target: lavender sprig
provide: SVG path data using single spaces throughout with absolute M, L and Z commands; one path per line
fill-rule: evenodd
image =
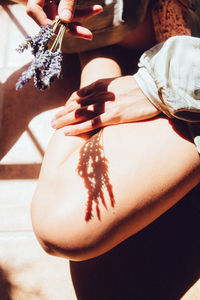
M 46 86 L 50 86 L 50 85 L 56 77 L 60 79 L 61 77 L 61 70 L 62 60 L 63 56 L 61 51 L 59 50 L 55 51 L 57 52 L 52 52 L 51 54 L 51 58 L 50 63 L 49 65 L 45 67 L 43 74 L 43 81 Z
M 60 19 L 57 17 L 52 25 L 42 26 L 40 31 L 38 35 L 32 38 L 33 37 L 28 36 L 25 42 L 20 45 L 17 50 L 20 53 L 25 52 L 23 51 L 31 47 L 31 51 L 34 56 L 34 58 L 31 64 L 27 70 L 23 72 L 21 76 L 16 84 L 16 90 L 21 88 L 33 77 L 34 81 L 34 85 L 41 90 L 48 88 L 55 78 L 61 78 L 62 59 L 63 57 L 61 49 L 63 39 L 67 24 L 61 23 Z M 60 27 L 57 35 L 55 38 L 55 32 L 60 24 Z M 52 45 L 49 50 L 49 42 L 52 41 Z

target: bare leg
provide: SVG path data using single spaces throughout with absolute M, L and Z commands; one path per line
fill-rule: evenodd
M 65 137 L 62 129 L 55 132 L 45 156 L 38 186 L 32 204 L 32 221 L 35 232 L 40 242 L 47 252 L 77 260 L 87 259 L 102 254 L 150 223 L 178 201 L 197 184 L 200 178 L 200 171 L 199 157 L 193 144 L 188 140 L 185 132 L 174 128 L 176 123 L 170 123 L 168 119 L 160 117 L 149 121 L 107 127 L 102 130 L 102 135 L 98 134 L 90 138 L 86 137 Z M 83 72 L 82 81 L 84 85 L 104 76 L 103 58 L 89 62 L 86 66 L 91 72 Z M 121 75 L 115 71 L 120 70 L 112 60 L 107 58 L 110 72 L 109 77 Z M 94 70 L 99 70 L 99 74 L 92 78 L 90 65 L 95 65 Z

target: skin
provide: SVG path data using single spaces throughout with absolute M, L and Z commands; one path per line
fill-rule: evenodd
M 112 125 L 144 120 L 154 117 L 160 113 L 149 101 L 140 90 L 133 76 L 125 76 L 121 77 L 105 79 L 101 79 L 82 89 L 72 94 L 72 95 L 66 103 L 63 109 L 58 112 L 52 121 L 52 127 L 56 129 L 63 128 L 65 135 L 71 136 L 72 135 L 79 135 L 93 130 L 97 128 Z M 92 125 L 96 123 L 96 126 Z
M 82 56 L 81 88 L 86 87 L 73 94 L 65 106 L 54 119 L 58 123 L 52 125 L 57 129 L 52 138 L 45 155 L 38 183 L 31 206 L 31 214 L 33 227 L 36 235 L 43 248 L 50 254 L 64 257 L 74 260 L 82 260 L 89 259 L 104 253 L 149 224 L 177 202 L 200 181 L 200 169 L 199 156 L 194 145 L 190 140 L 186 128 L 178 121 L 170 120 L 158 114 L 157 110 L 142 93 L 131 76 L 122 76 L 121 62 L 115 57 L 114 47 L 111 55 L 98 53 L 87 55 L 87 60 Z M 88 192 L 92 192 L 86 186 L 84 182 L 88 175 L 82 178 L 76 169 L 81 166 L 80 159 L 88 142 L 97 150 L 103 149 L 98 158 L 106 165 L 108 173 L 108 179 L 113 195 L 113 203 L 105 185 L 100 189 L 104 196 L 104 201 L 99 200 L 99 216 L 95 209 L 95 194 L 90 218 L 86 219 L 86 209 L 88 202 Z M 61 15 L 63 10 L 68 9 L 71 14 L 63 21 L 72 22 L 75 5 L 75 1 L 60 2 L 58 11 Z M 32 6 L 27 11 L 40 23 L 39 12 L 34 11 L 34 7 L 43 12 L 44 2 L 30 2 Z M 102 125 L 100 142 L 91 130 Z M 93 172 L 94 182 L 99 184 L 100 168 Z M 133 35 L 125 44 L 131 46 L 138 41 Z M 76 111 L 88 112 L 77 117 Z M 145 33 L 150 26 L 143 29 Z M 93 119 L 97 117 L 99 122 Z
M 116 48 L 99 49 L 79 54 L 82 65 L 81 82 L 81 87 L 86 86 L 75 92 L 71 96 L 67 101 L 64 107 L 56 115 L 52 121 L 52 127 L 56 129 L 64 127 L 65 135 L 76 135 L 88 132 L 100 127 L 111 125 L 148 119 L 157 115 L 161 112 L 149 102 L 137 84 L 133 76 L 121 76 L 121 70 L 119 61 L 124 65 L 121 54 L 122 52 L 126 58 L 126 48 L 145 50 L 148 49 L 155 44 L 154 33 L 152 27 L 152 21 L 150 12 L 148 12 L 141 25 L 118 44 L 123 47 L 120 51 L 120 57 Z M 116 78 L 108 78 L 114 74 L 119 77 Z M 100 72 L 101 77 L 97 71 L 102 69 L 104 65 L 104 70 Z M 130 60 L 135 60 L 134 55 Z M 140 37 L 145 36 L 145 39 Z
M 86 28 L 81 25 L 80 21 L 91 17 L 102 12 L 103 8 L 99 5 L 93 5 L 83 10 L 75 10 L 76 6 L 76 0 L 64 0 L 52 2 L 46 2 L 43 0 L 27 0 L 27 6 L 26 10 L 28 15 L 32 18 L 40 25 L 46 25 L 50 22 L 50 25 L 55 18 L 58 14 L 62 22 L 66 23 L 70 23 L 69 31 L 68 33 L 77 37 L 77 38 L 81 38 L 91 40 L 92 38 L 92 34 L 90 30 Z M 25 4 L 25 0 L 23 3 Z
M 64 127 L 55 131 L 46 152 L 37 188 L 32 202 L 31 213 L 34 231 L 40 243 L 47 253 L 78 261 L 90 259 L 104 253 L 149 224 L 177 202 L 200 181 L 200 169 L 199 156 L 194 145 L 188 137 L 187 131 L 179 121 L 171 121 L 161 115 L 146 121 L 128 123 L 105 127 L 101 130 L 102 136 L 103 153 L 108 163 L 109 180 L 112 186 L 115 204 L 112 206 L 110 198 L 106 188 L 102 188 L 105 199 L 106 207 L 99 200 L 100 219 L 95 210 L 95 203 L 93 202 L 92 216 L 89 220 L 85 219 L 88 196 L 88 190 L 84 184 L 84 179 L 78 174 L 77 169 L 80 164 L 81 151 L 88 141 L 95 142 L 95 135 L 91 133 L 67 136 Z M 110 58 L 98 58 L 90 61 L 86 66 L 95 68 L 94 81 L 101 77 L 107 72 L 109 77 L 120 76 L 120 65 Z M 133 100 L 133 95 L 129 94 L 130 89 L 123 88 L 124 99 Z M 82 76 L 82 85 L 91 84 L 92 76 L 88 77 Z M 115 84 L 112 90 L 117 96 L 119 84 Z M 140 101 L 148 103 L 146 98 L 140 96 Z M 123 77 L 119 77 L 113 81 L 117 80 L 121 81 Z
M 115 202 L 114 208 L 111 206 L 110 199 L 105 189 L 103 190 L 107 209 L 100 202 L 100 220 L 95 212 L 95 207 L 93 203 L 93 217 L 86 223 L 85 214 L 88 197 L 88 192 L 84 185 L 84 181 L 77 173 L 77 168 L 79 164 L 80 152 L 88 137 L 72 136 L 65 137 L 62 128 L 56 131 L 50 143 L 46 153 L 37 189 L 33 199 L 31 211 L 33 227 L 39 241 L 47 253 L 68 258 L 72 260 L 82 260 L 89 259 L 104 253 L 149 224 L 177 202 L 199 182 L 200 176 L 199 156 L 192 142 L 187 139 L 187 133 L 180 129 L 175 131 L 176 122 L 170 122 L 165 118 L 157 118 L 152 120 L 105 127 L 102 131 L 102 135 L 104 154 L 108 162 L 109 176 L 113 191 Z

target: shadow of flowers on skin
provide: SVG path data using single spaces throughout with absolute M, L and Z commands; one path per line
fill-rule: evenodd
M 100 207 L 100 201 L 107 210 L 107 206 L 105 200 L 104 193 L 103 189 L 106 188 L 110 199 L 111 206 L 114 207 L 115 201 L 111 183 L 110 183 L 108 171 L 108 162 L 104 154 L 102 142 L 102 130 L 96 134 L 84 144 L 80 151 L 80 155 L 79 162 L 77 169 L 79 176 L 83 178 L 85 186 L 88 192 L 88 198 L 86 208 L 85 217 L 85 221 L 88 222 L 93 216 L 93 203 L 97 204 L 96 205 L 96 214 L 99 220 L 101 220 L 101 215 L 99 205 Z

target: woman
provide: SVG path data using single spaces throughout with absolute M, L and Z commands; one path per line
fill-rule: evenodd
M 81 88 L 99 79 L 95 84 L 95 89 L 102 91 L 98 95 L 98 101 L 94 101 L 95 94 L 93 84 L 74 93 L 67 103 L 64 109 L 58 114 L 53 122 L 53 126 L 57 129 L 49 144 L 43 163 L 38 185 L 33 199 L 31 211 L 33 227 L 39 242 L 48 253 L 65 257 L 74 260 L 85 260 L 104 253 L 149 224 L 177 202 L 199 182 L 199 156 L 194 145 L 190 139 L 186 126 L 182 122 L 170 120 L 162 115 L 157 116 L 158 111 L 141 92 L 133 76 L 120 77 L 123 75 L 122 65 L 113 47 L 105 50 L 95 50 L 86 54 L 81 54 L 82 60 Z M 121 41 L 121 45 L 144 50 L 155 44 L 153 29 L 149 7 L 146 3 L 145 18 L 137 28 Z M 125 100 L 125 107 L 131 102 L 135 104 L 123 114 L 124 120 L 113 104 L 119 102 L 122 106 Z M 105 124 L 106 115 L 109 126 L 103 128 L 98 133 L 88 132 Z M 112 106 L 115 110 L 115 118 L 109 123 L 109 114 L 103 115 L 104 110 L 113 113 Z M 147 42 L 145 34 L 150 31 Z M 148 119 L 148 121 L 134 122 L 133 121 Z M 140 43 L 137 36 L 142 37 Z M 83 123 L 86 127 L 81 131 Z M 129 85 L 129 90 L 123 88 Z M 127 121 L 131 123 L 118 124 Z

